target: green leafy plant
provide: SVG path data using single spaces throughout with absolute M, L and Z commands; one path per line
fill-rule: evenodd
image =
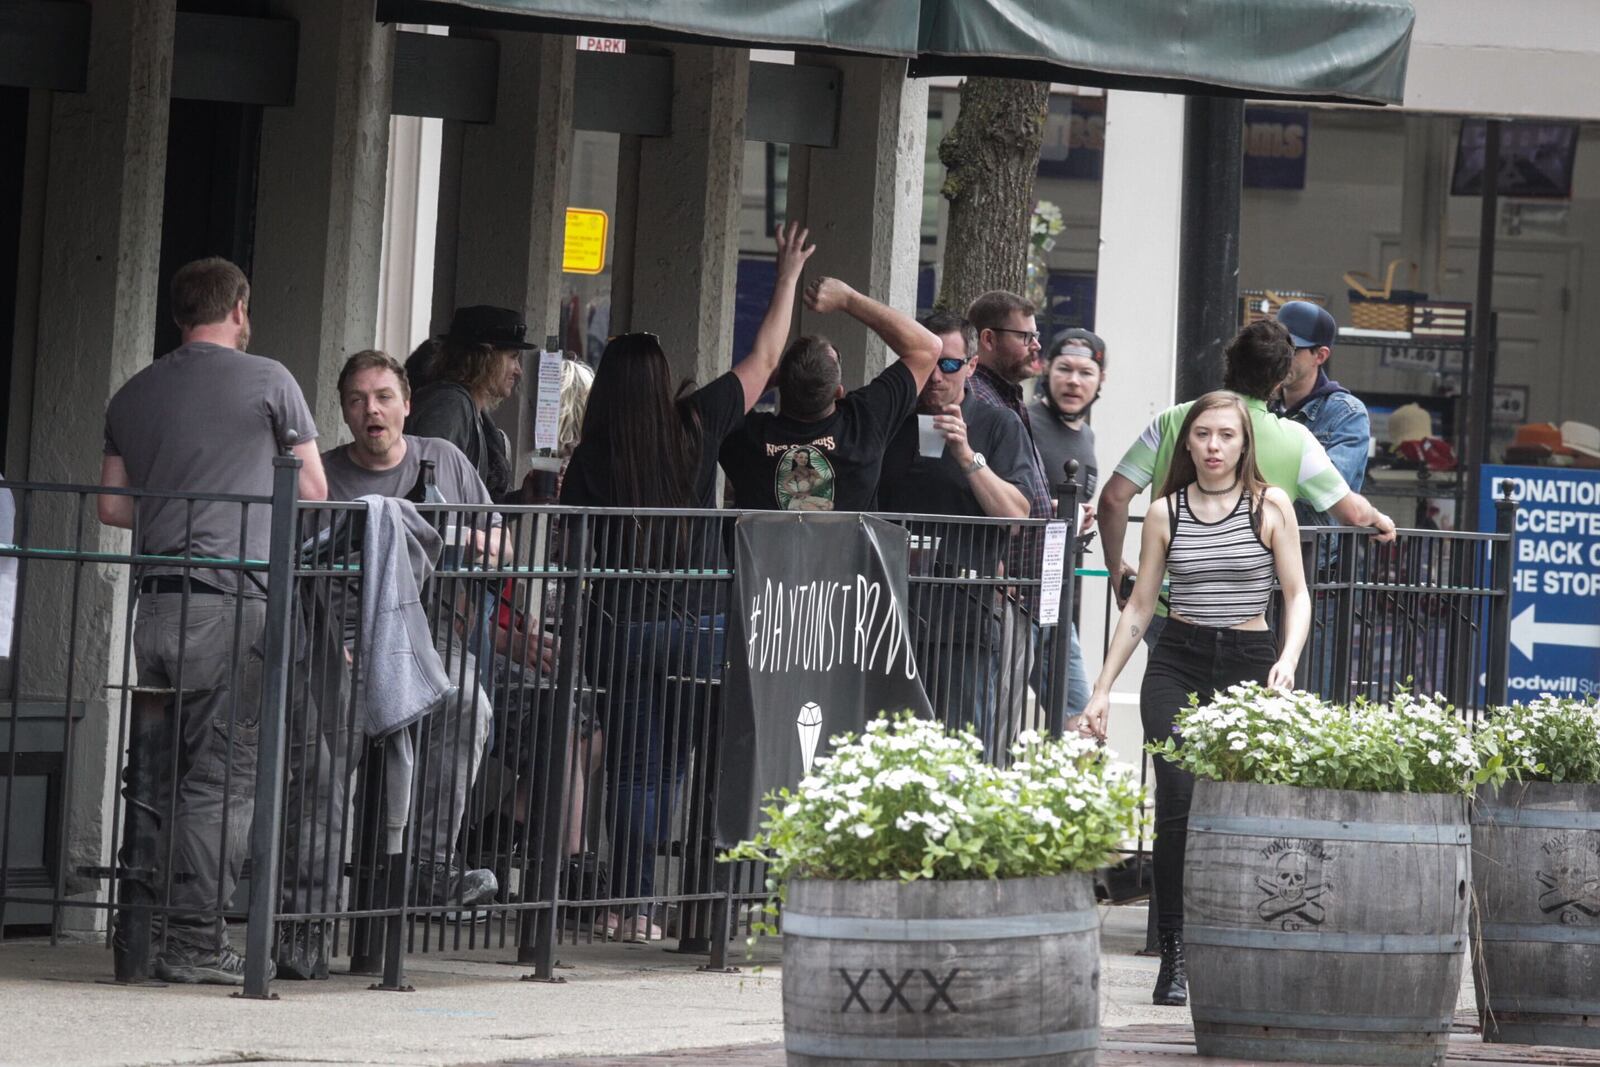
M 1585 784 L 1600 783 L 1600 699 L 1580 700 L 1544 696 L 1530 703 L 1496 708 L 1477 725 L 1475 740 L 1483 760 L 1500 759 L 1519 780 Z
M 1403 690 L 1386 704 L 1360 700 L 1349 706 L 1334 705 L 1306 692 L 1283 693 L 1253 683 L 1233 686 L 1213 702 L 1203 705 L 1195 698 L 1176 720 L 1173 737 L 1147 746 L 1147 750 L 1205 779 L 1362 791 L 1470 794 L 1482 782 L 1503 782 L 1513 768 L 1502 752 L 1489 752 L 1475 741 L 1472 726 L 1442 699 L 1421 697 Z
M 986 764 L 980 740 L 968 731 L 953 732 L 908 714 L 872 721 L 862 734 L 833 737 L 833 754 L 818 761 L 796 790 L 785 788 L 768 795 L 761 832 L 731 850 L 723 859 L 767 861 L 773 888 L 792 877 L 846 880 L 989 879 L 1048 875 L 1099 868 L 1141 828 L 1143 795 L 1133 768 L 1115 763 L 1091 741 L 1079 737 L 1049 738 L 1028 731 L 1011 747 L 1008 767 Z

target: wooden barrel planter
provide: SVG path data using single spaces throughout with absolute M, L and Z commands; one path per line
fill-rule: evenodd
M 1484 1041 L 1600 1048 L 1600 785 L 1528 782 L 1481 789 L 1472 815 L 1473 833 L 1474 942 L 1477 960 L 1477 994 Z
M 787 1062 L 793 1067 L 904 1065 L 953 1062 L 1070 1067 L 1094 1064 L 1099 1037 L 1099 922 L 1090 875 L 1072 875 L 992 881 L 793 881 L 783 911 L 783 1000 Z
M 1185 878 L 1185 935 L 1191 1010 L 1200 1055 L 1238 1059 L 1331 1063 L 1424 1065 L 1442 1063 L 1459 989 L 1467 940 L 1470 838 L 1466 798 L 1458 796 L 1358 792 L 1198 781 L 1189 818 Z

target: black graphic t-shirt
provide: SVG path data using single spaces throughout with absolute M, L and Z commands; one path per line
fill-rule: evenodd
M 845 395 L 828 418 L 806 423 L 768 412 L 747 415 L 742 428 L 729 436 L 723 444 L 719 460 L 734 489 L 736 508 L 753 510 L 852 511 L 870 510 L 878 484 L 886 442 L 914 410 L 917 394 L 916 378 L 898 360 L 870 383 Z

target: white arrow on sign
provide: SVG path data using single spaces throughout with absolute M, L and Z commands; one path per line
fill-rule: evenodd
M 1535 614 L 1535 605 L 1531 604 L 1512 620 L 1510 628 L 1510 642 L 1525 658 L 1532 659 L 1536 645 L 1553 645 L 1600 649 L 1600 625 L 1596 625 L 1537 622 Z

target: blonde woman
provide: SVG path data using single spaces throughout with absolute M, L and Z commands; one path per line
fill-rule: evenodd
M 1253 424 L 1242 398 L 1233 392 L 1216 391 L 1199 398 L 1186 415 L 1165 483 L 1145 515 L 1138 576 L 1079 725 L 1083 733 L 1105 738 L 1111 688 L 1151 621 L 1163 575 L 1169 575 L 1170 616 L 1150 654 L 1141 690 L 1140 709 L 1146 741 L 1160 741 L 1173 736 L 1175 718 L 1194 693 L 1204 702 L 1234 684 L 1252 680 L 1278 688 L 1290 688 L 1310 624 L 1310 599 L 1304 578 L 1299 532 L 1292 503 L 1284 490 L 1266 485 L 1256 460 Z M 1180 1006 L 1188 1003 L 1183 952 L 1183 865 L 1193 776 L 1165 760 L 1155 760 L 1156 835 L 1152 860 L 1162 961 L 1152 999 L 1158 1005 Z M 1283 592 L 1281 644 L 1265 620 L 1276 582 Z

